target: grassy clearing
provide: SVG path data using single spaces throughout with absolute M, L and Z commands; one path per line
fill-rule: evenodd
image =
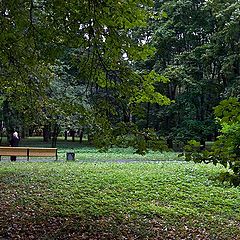
M 146 161 L 171 161 L 182 160 L 182 158 L 179 158 L 177 153 L 173 152 L 155 152 L 151 151 L 145 155 L 135 154 L 133 149 L 129 148 L 125 149 L 119 148 L 112 148 L 107 152 L 99 152 L 96 148 L 85 146 L 75 148 L 58 148 L 58 161 L 66 161 L 66 152 L 75 152 L 75 161 L 80 162 L 107 162 L 111 161 L 115 162 L 130 161 L 139 161 L 137 162 Z M 34 157 L 30 157 L 30 161 L 54 161 L 56 157 L 49 157 L 45 159 L 41 157 L 42 158 Z M 21 160 L 22 161 L 27 161 L 26 157 L 17 157 L 17 161 Z M 2 161 L 9 161 L 11 157 L 2 157 Z
M 135 150 L 132 148 L 112 148 L 105 152 L 101 152 L 92 146 L 88 146 L 86 140 L 81 145 L 77 140 L 76 142 L 68 141 L 64 141 L 63 138 L 59 138 L 57 146 L 58 150 L 58 160 L 62 161 L 66 160 L 66 152 L 75 152 L 75 161 L 86 161 L 90 162 L 97 161 L 119 161 L 123 160 L 146 161 L 161 161 L 180 160 L 177 153 L 173 152 L 168 152 L 150 151 L 145 155 L 134 154 Z M 51 147 L 51 142 L 46 143 L 42 141 L 42 137 L 30 137 L 32 138 L 22 139 L 19 146 L 45 147 Z M 3 160 L 9 160 L 9 157 L 3 157 Z M 27 159 L 21 157 L 17 159 Z M 48 158 L 48 160 L 52 160 L 54 158 Z M 38 159 L 37 157 L 33 159 Z
M 76 160 L 79 161 L 117 161 L 126 160 L 147 161 L 162 161 L 179 160 L 178 154 L 173 152 L 158 152 L 150 151 L 145 155 L 134 154 L 134 149 L 130 148 L 112 148 L 110 149 L 106 152 L 100 152 L 96 149 L 92 147 L 80 147 L 82 148 L 78 148 L 70 149 L 72 148 L 64 149 L 59 149 L 58 152 L 60 159 L 66 159 L 66 152 L 75 152 Z
M 22 239 L 57 239 L 240 239 L 240 189 L 226 186 L 210 179 L 220 172 L 223 168 L 189 163 L 173 163 L 169 162 L 155 163 L 122 164 L 116 163 L 86 163 L 73 162 L 31 163 L 13 163 L 5 162 L 0 165 L 1 190 L 0 198 L 2 203 L 0 210 L 3 214 L 0 217 L 0 222 L 2 226 L 0 230 L 0 238 L 13 239 L 17 234 Z

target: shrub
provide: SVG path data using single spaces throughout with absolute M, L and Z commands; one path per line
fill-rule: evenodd
M 202 162 L 207 163 L 220 164 L 229 169 L 230 170 L 224 173 L 219 176 L 220 180 L 229 182 L 235 186 L 240 186 L 240 104 L 237 98 L 230 98 L 227 100 L 223 100 L 214 110 L 217 121 L 220 123 L 221 128 L 220 132 L 221 134 L 215 142 L 210 150 L 201 150 L 201 146 L 197 141 L 193 140 L 189 141 L 185 148 L 185 157 L 187 161 Z

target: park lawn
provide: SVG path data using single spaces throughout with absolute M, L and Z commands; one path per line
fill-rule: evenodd
M 134 149 L 129 147 L 130 148 L 116 148 L 118 147 L 111 148 L 107 151 L 105 152 L 101 152 L 97 149 L 93 147 L 83 146 L 85 147 L 80 147 L 72 149 L 70 148 L 59 148 L 58 153 L 60 161 L 61 160 L 65 160 L 66 158 L 66 153 L 69 152 L 74 152 L 75 154 L 75 160 L 78 161 L 90 161 L 88 162 L 98 161 L 133 161 L 176 161 L 183 160 L 183 158 L 178 157 L 178 153 L 172 152 L 149 151 L 148 153 L 144 155 L 136 154 Z
M 149 151 L 146 155 L 135 154 L 136 150 L 130 147 L 129 148 L 111 147 L 107 152 L 102 152 L 97 149 L 93 146 L 88 145 L 86 141 L 81 144 L 77 141 L 73 142 L 69 140 L 64 142 L 64 138 L 60 138 L 57 143 L 58 153 L 58 160 L 62 161 L 66 160 L 66 156 L 67 152 L 75 152 L 75 161 L 87 161 L 91 162 L 96 161 L 119 161 L 123 160 L 142 161 L 159 161 L 184 160 L 178 157 L 178 153 L 171 151 L 166 152 L 154 151 Z M 20 146 L 37 147 L 51 147 L 51 141 L 47 142 L 43 142 L 41 137 L 30 137 L 22 140 L 21 139 Z M 5 159 L 9 159 L 9 157 L 5 157 Z M 32 158 L 33 160 L 36 158 Z
M 234 188 L 215 181 L 214 177 L 224 169 L 210 165 L 197 164 L 181 162 L 139 163 L 127 163 L 49 162 L 41 163 L 37 162 L 0 162 L 0 213 L 0 239 L 215 239 L 240 239 L 240 188 Z

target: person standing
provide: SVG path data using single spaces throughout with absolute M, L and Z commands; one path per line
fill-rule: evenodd
M 12 147 L 18 147 L 20 139 L 17 131 L 15 131 L 17 130 L 13 131 L 12 136 L 11 134 L 10 145 Z M 11 161 L 16 161 L 16 156 L 11 156 Z

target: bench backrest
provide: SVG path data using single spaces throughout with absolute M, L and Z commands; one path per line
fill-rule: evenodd
M 18 156 L 27 156 L 27 151 L 28 151 L 26 147 L 0 147 L 0 156 L 14 156 L 15 153 Z
M 37 156 L 41 157 L 42 155 L 42 157 L 47 156 L 54 156 L 52 157 L 56 156 L 57 152 L 57 148 L 28 148 L 29 150 L 29 154 L 30 158 L 32 156 Z
M 56 157 L 57 159 L 57 148 L 44 148 L 26 147 L 0 147 L 0 156 L 27 156 L 28 158 L 31 157 Z

